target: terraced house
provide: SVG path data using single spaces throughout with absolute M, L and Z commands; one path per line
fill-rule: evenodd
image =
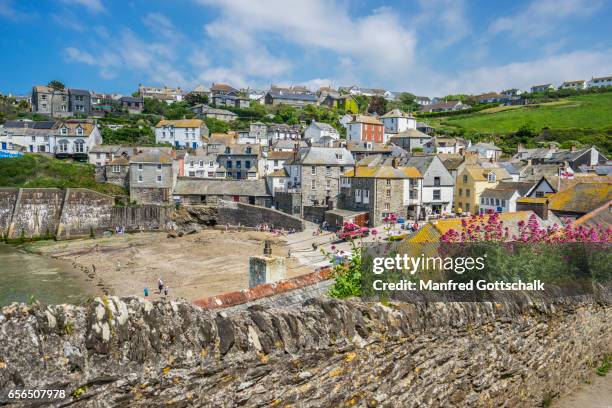
M 224 167 L 228 178 L 237 179 L 248 179 L 253 180 L 258 179 L 265 174 L 265 163 L 262 158 L 260 145 L 231 144 L 220 148 L 217 158 L 220 166 Z
M 369 226 L 378 226 L 384 223 L 383 219 L 391 214 L 401 217 L 413 218 L 420 213 L 422 189 L 422 175 L 417 168 L 409 166 L 399 166 L 398 159 L 392 159 L 390 164 L 371 166 L 357 166 L 352 170 L 345 172 L 341 177 L 339 201 L 338 208 L 354 211 L 368 211 Z
M 140 204 L 157 204 L 170 203 L 172 199 L 172 192 L 176 183 L 177 173 L 178 175 L 177 162 L 162 148 L 154 148 L 133 156 L 130 161 L 129 178 L 130 196 L 130 200 Z
M 102 137 L 97 125 L 92 120 L 79 120 L 73 119 L 62 122 L 55 131 L 52 144 L 53 151 L 56 157 L 61 158 L 72 158 L 78 160 L 88 160 L 88 153 L 93 147 L 102 143 Z
M 179 148 L 197 148 L 203 145 L 209 134 L 206 124 L 201 119 L 184 119 L 180 120 L 162 120 L 155 126 L 155 135 L 157 143 L 167 143 Z

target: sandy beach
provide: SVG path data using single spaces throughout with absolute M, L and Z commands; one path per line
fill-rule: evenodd
M 288 250 L 285 238 L 263 232 L 247 231 L 226 231 L 210 229 L 176 238 L 168 238 L 166 233 L 150 232 L 68 241 L 41 241 L 24 245 L 27 250 L 47 256 L 72 261 L 76 267 L 86 275 L 87 279 L 98 293 L 122 296 L 143 296 L 145 286 L 153 298 L 158 297 L 157 282 L 160 277 L 169 288 L 168 298 L 183 298 L 190 301 L 226 292 L 248 288 L 248 257 L 262 254 L 265 239 L 272 241 L 272 255 L 287 256 Z M 292 257 L 286 261 L 288 278 L 313 271 L 312 267 L 302 266 Z

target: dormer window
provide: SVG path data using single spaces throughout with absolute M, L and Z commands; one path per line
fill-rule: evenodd
M 67 134 L 67 128 L 64 127 L 60 129 L 61 134 L 63 135 Z
M 488 182 L 495 182 L 496 180 L 496 174 L 494 172 L 490 172 L 489 174 L 488 172 Z
M 336 159 L 341 160 L 342 158 L 342 154 L 336 154 Z
M 225 152 L 227 154 L 229 154 L 231 151 L 230 147 L 226 147 Z
M 76 129 L 77 136 L 78 135 L 83 135 L 83 129 L 79 127 L 79 128 Z

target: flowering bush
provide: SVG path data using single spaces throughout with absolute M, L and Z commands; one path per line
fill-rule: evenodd
M 451 243 L 474 242 L 531 242 L 566 243 L 577 242 L 612 243 L 612 229 L 601 226 L 592 227 L 576 226 L 570 221 L 564 226 L 554 225 L 545 228 L 541 227 L 536 215 L 532 214 L 527 223 L 521 220 L 517 223 L 518 233 L 511 234 L 509 229 L 500 218 L 498 213 L 491 213 L 484 215 L 474 215 L 467 219 L 461 219 L 461 230 L 450 229 L 441 236 L 441 242 Z

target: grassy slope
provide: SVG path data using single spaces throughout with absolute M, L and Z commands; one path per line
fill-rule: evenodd
M 87 188 L 107 194 L 114 195 L 125 194 L 125 190 L 117 185 L 97 183 L 94 177 L 94 166 L 90 164 L 70 162 L 33 154 L 27 154 L 20 158 L 0 159 L 0 187 L 50 187 L 65 188 L 69 187 L 76 188 Z
M 600 129 L 612 127 L 612 93 L 603 93 L 601 94 L 592 94 L 569 97 L 565 100 L 532 107 L 528 106 L 490 112 L 485 111 L 454 118 L 441 119 L 439 123 L 448 128 L 462 128 L 468 133 L 508 133 L 517 131 L 523 125 L 529 125 L 538 131 L 545 127 L 553 129 L 583 128 Z

